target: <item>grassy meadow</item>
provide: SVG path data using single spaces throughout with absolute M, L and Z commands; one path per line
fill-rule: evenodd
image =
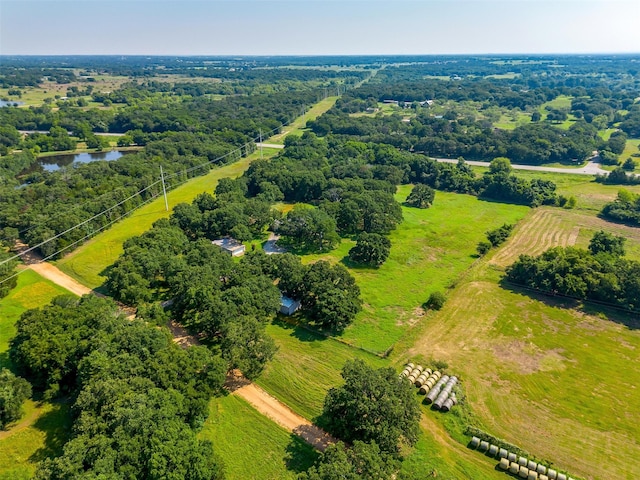
M 8 430 L 0 431 L 0 480 L 18 480 L 30 478 L 35 471 L 37 462 L 45 458 L 59 453 L 68 435 L 70 426 L 70 412 L 67 404 L 57 402 L 53 403 L 28 400 L 25 405 L 23 417 L 12 425 Z M 18 285 L 4 298 L 0 300 L 0 368 L 12 368 L 8 355 L 9 341 L 15 334 L 15 323 L 26 309 L 41 307 L 48 303 L 56 296 L 70 293 L 64 289 L 43 278 L 31 270 L 27 270 L 18 277 Z
M 527 213 L 529 207 L 482 201 L 472 196 L 438 191 L 432 208 L 422 209 L 403 207 L 404 221 L 389 235 L 392 245 L 389 258 L 379 269 L 361 268 L 349 268 L 361 289 L 364 308 L 352 325 L 347 328 L 341 338 L 352 344 L 379 353 L 385 352 L 410 328 L 421 320 L 423 312 L 420 306 L 435 291 L 443 291 L 454 286 L 460 276 L 476 259 L 476 244 L 485 239 L 485 232 L 498 227 L 505 223 L 515 223 Z M 348 251 L 356 242 L 345 238 L 338 248 L 326 254 L 305 256 L 304 262 L 326 259 L 335 262 L 344 262 L 349 267 L 347 259 Z M 395 198 L 402 203 L 411 191 L 411 186 L 400 186 Z

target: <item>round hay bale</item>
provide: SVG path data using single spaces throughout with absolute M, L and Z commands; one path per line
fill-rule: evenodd
M 549 480 L 557 480 L 557 471 L 554 470 L 549 468 L 547 472 L 547 477 L 548 475 Z
M 425 375 L 430 376 L 433 372 L 434 371 L 430 368 L 425 368 L 427 369 L 423 370 L 423 374 L 427 374 Z
M 498 454 L 499 458 L 507 458 L 509 452 L 505 449 L 504 448 L 500 448 Z
M 433 374 L 435 377 L 436 375 L 438 379 L 441 378 L 442 374 L 442 373 L 436 370 L 436 371 L 433 372 Z
M 519 471 L 520 466 L 515 462 L 512 462 L 510 463 L 509 472 L 513 474 L 517 474 Z
M 529 460 L 527 466 L 530 470 L 536 470 L 538 463 L 531 460 Z
M 548 475 L 542 474 L 539 475 L 539 480 L 549 480 L 547 476 Z
M 518 476 L 520 476 L 522 478 L 527 478 L 529 473 L 529 471 L 527 467 L 521 465 L 519 469 Z
M 547 469 L 546 466 L 542 465 L 543 464 L 538 464 L 536 471 L 540 474 L 546 474 Z
M 483 452 L 488 450 L 489 446 L 489 443 L 485 441 L 481 441 L 479 446 L 478 450 L 483 451 Z
M 562 473 L 558 473 L 557 476 L 557 480 L 567 480 L 567 476 L 566 475 Z
M 426 395 L 430 389 L 430 386 L 429 388 L 426 384 L 421 387 L 420 386 L 419 393 L 422 395 Z
M 498 454 L 499 450 L 499 447 L 495 445 L 491 444 L 488 453 L 493 457 L 494 457 Z
M 505 458 L 501 458 L 500 462 L 498 465 L 498 467 L 502 470 L 506 470 L 509 468 L 510 462 Z
M 528 475 L 527 480 L 538 480 L 538 473 L 535 471 L 533 471 L 529 470 L 529 474 Z
M 522 466 L 527 466 L 527 464 L 528 462 L 526 458 L 521 456 L 521 457 L 518 458 L 518 464 Z
M 469 443 L 469 447 L 475 449 L 480 445 L 480 438 L 473 436 Z
M 517 460 L 517 455 L 515 453 L 509 452 L 507 457 L 510 462 L 516 462 Z
M 415 368 L 415 365 L 412 363 L 408 363 L 407 362 L 406 367 L 410 367 L 411 369 Z

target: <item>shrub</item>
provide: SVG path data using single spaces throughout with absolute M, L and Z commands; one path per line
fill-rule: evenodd
M 423 304 L 423 308 L 428 309 L 436 310 L 440 310 L 444 305 L 446 301 L 446 297 L 440 290 L 435 292 L 431 293 L 427 301 Z

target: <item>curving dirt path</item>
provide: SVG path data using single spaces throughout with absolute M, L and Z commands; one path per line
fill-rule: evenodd
M 322 452 L 330 445 L 337 442 L 335 438 L 328 434 L 305 418 L 292 411 L 289 407 L 272 396 L 255 384 L 246 379 L 239 371 L 235 370 L 228 376 L 225 386 L 232 394 L 241 397 L 259 412 L 272 420 L 287 430 L 297 435 L 318 450 Z
M 29 267 L 30 268 L 43 277 L 59 285 L 73 293 L 79 296 L 89 294 L 93 291 L 91 289 L 81 284 L 71 277 L 64 273 L 52 264 L 45 262 L 30 264 Z

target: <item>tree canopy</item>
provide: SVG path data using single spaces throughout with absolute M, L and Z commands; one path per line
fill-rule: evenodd
M 351 442 L 358 440 L 365 442 L 375 442 L 383 452 L 397 453 L 401 442 L 412 445 L 418 440 L 420 410 L 413 391 L 409 383 L 399 379 L 397 373 L 391 368 L 373 369 L 360 360 L 354 360 L 346 363 L 342 371 L 344 385 L 330 389 L 325 399 L 323 413 L 328 431 L 344 441 Z
M 349 250 L 349 259 L 355 263 L 375 267 L 379 267 L 385 262 L 388 257 L 390 252 L 391 242 L 388 238 L 378 234 L 362 232 L 358 237 L 356 245 Z
M 9 369 L 3 368 L 0 371 L 0 430 L 2 430 L 9 424 L 19 419 L 22 414 L 22 409 L 24 401 L 30 397 L 32 391 L 30 383 L 22 378 L 15 376 Z
M 206 480 L 221 478 L 221 469 L 209 443 L 198 440 L 194 428 L 199 427 L 208 415 L 208 403 L 211 396 L 220 393 L 225 377 L 227 363 L 204 347 L 197 346 L 184 350 L 172 342 L 168 333 L 137 320 L 129 320 L 117 312 L 116 306 L 112 301 L 91 296 L 79 299 L 70 296 L 55 298 L 52 304 L 41 309 L 26 311 L 17 323 L 17 335 L 11 342 L 10 357 L 19 369 L 47 396 L 68 395 L 73 403 L 74 423 L 72 437 L 65 445 L 61 456 L 46 460 L 39 465 L 36 478 L 49 480 L 82 476 L 112 478 L 184 478 Z

